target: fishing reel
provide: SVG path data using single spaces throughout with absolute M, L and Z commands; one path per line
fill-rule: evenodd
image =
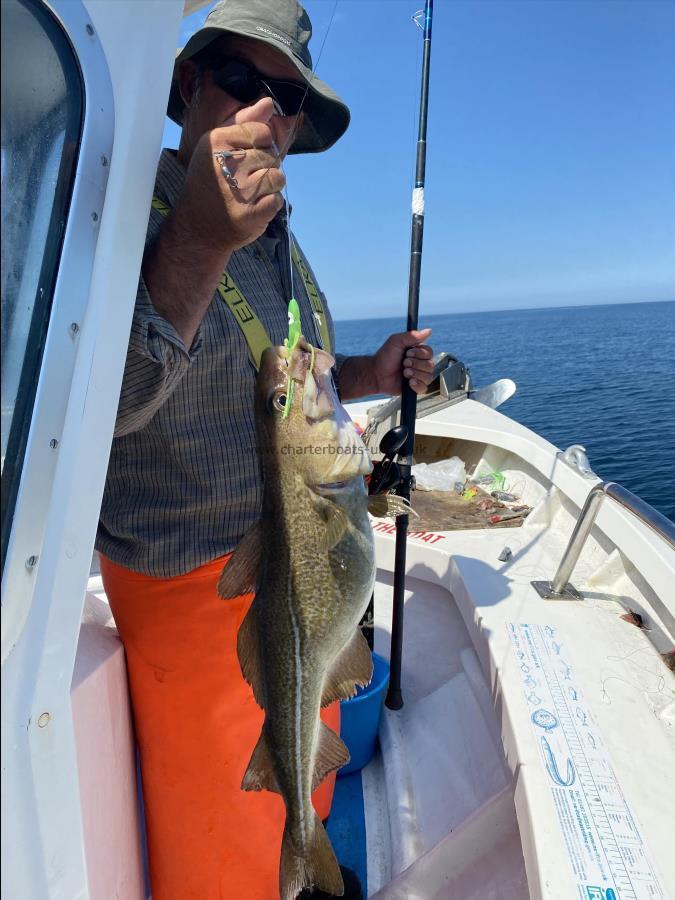
M 403 474 L 400 467 L 395 458 L 408 439 L 408 428 L 403 425 L 398 425 L 387 431 L 381 441 L 379 447 L 380 451 L 383 455 L 383 459 L 375 463 L 368 481 L 368 494 L 372 495 L 386 493 L 399 485 L 403 480 Z

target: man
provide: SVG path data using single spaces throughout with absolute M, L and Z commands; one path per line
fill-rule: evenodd
M 269 900 L 277 895 L 279 849 L 284 805 L 271 793 L 243 794 L 240 782 L 261 727 L 262 715 L 238 669 L 235 635 L 251 601 L 251 594 L 223 604 L 214 587 L 227 556 L 260 513 L 261 487 L 256 455 L 252 404 L 257 334 L 279 345 L 287 333 L 287 305 L 292 292 L 299 302 L 303 332 L 313 344 L 334 347 L 332 322 L 304 256 L 291 266 L 280 162 L 286 152 L 317 152 L 328 148 L 347 128 L 350 113 L 340 99 L 311 72 L 309 18 L 295 0 L 222 0 L 178 56 L 168 111 L 183 127 L 178 153 L 163 151 L 159 167 L 97 541 L 105 587 L 125 649 L 141 761 L 153 900 Z M 430 331 L 392 335 L 373 357 L 338 357 L 336 378 L 343 400 L 378 392 L 398 393 L 402 371 L 418 393 L 430 382 L 431 349 L 423 343 Z M 329 814 L 331 784 L 313 799 L 321 816 Z M 346 896 L 360 897 L 358 885 L 346 878 Z M 339 729 L 339 709 L 327 712 L 328 723 Z

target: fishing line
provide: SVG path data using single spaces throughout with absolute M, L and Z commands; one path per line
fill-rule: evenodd
M 284 145 L 279 152 L 278 159 L 282 159 L 284 153 L 289 149 L 297 134 L 305 102 L 312 84 L 316 76 L 316 72 L 321 59 L 328 35 L 332 27 L 339 0 L 334 0 L 331 16 L 320 47 L 319 52 L 304 93 L 297 116 Z M 294 297 L 294 283 L 293 256 L 292 252 L 293 240 L 290 224 L 290 215 L 291 209 L 288 188 L 288 181 L 286 180 L 284 191 L 286 206 L 286 223 L 288 242 L 288 263 L 290 278 L 290 288 L 291 298 Z M 280 163 L 280 168 L 285 177 L 286 174 L 282 163 Z
M 316 76 L 317 69 L 322 56 L 325 45 L 333 24 L 339 0 L 334 0 L 330 18 L 320 46 L 318 55 L 314 64 L 301 101 L 300 106 L 293 125 L 288 134 L 284 143 L 281 148 L 276 148 L 277 154 L 275 162 L 283 159 L 284 155 L 293 143 L 300 125 L 303 108 L 311 86 Z M 290 278 L 290 300 L 294 295 L 294 279 L 292 250 L 293 242 L 290 226 L 290 204 L 287 180 L 283 191 L 286 207 L 286 225 L 288 240 L 288 266 Z M 281 109 L 281 106 L 270 88 L 266 85 L 268 92 L 277 109 Z M 267 174 L 274 166 L 269 166 L 260 180 L 260 185 Z M 286 174 L 281 161 L 279 167 L 283 174 Z M 257 199 L 256 193 L 251 200 Z
M 607 686 L 610 681 L 618 681 L 648 697 L 662 695 L 669 698 L 665 678 L 661 670 L 660 661 L 654 659 L 655 646 L 647 634 L 654 629 L 642 628 L 633 632 L 624 632 L 619 638 L 615 637 L 617 624 L 614 618 L 611 624 L 612 633 L 608 635 L 614 651 L 604 655 L 607 663 L 618 663 L 627 669 L 625 673 L 612 672 L 606 675 L 601 671 L 600 680 L 601 700 L 608 705 L 612 705 L 612 698 Z M 591 612 L 595 614 L 596 620 L 601 616 L 600 627 L 606 630 L 607 622 L 603 614 L 611 614 L 610 610 L 598 600 L 586 600 Z M 612 601 L 619 604 L 622 609 L 628 609 L 627 605 L 617 598 L 609 596 L 602 598 L 602 602 Z M 641 654 L 647 654 L 649 665 L 642 665 Z
M 289 133 L 289 135 L 279 154 L 280 157 L 291 145 L 296 136 L 299 123 L 300 114 L 311 86 L 316 76 L 316 72 L 325 46 L 328 35 L 332 27 L 339 0 L 334 0 L 334 3 L 329 22 L 322 41 L 316 61 L 313 67 L 301 101 L 299 110 L 293 127 Z
M 513 494 L 522 499 L 522 495 L 527 487 L 525 479 L 521 479 L 513 483 L 505 482 L 504 492 Z M 507 488 L 507 483 L 509 485 Z
M 607 705 L 612 705 L 612 698 L 606 686 L 609 681 L 615 680 L 623 683 L 633 690 L 635 690 L 644 695 L 663 695 L 669 699 L 669 693 L 664 690 L 665 686 L 665 677 L 660 673 L 643 670 L 656 680 L 655 689 L 649 691 L 647 686 L 640 683 L 637 674 L 635 683 L 620 675 L 610 675 L 602 679 L 601 686 L 601 699 Z

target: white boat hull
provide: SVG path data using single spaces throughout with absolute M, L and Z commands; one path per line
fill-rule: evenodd
M 369 895 L 383 898 L 542 898 L 560 900 L 580 896 L 583 880 L 561 823 L 509 630 L 513 623 L 554 628 L 583 697 L 588 721 L 593 724 L 637 829 L 633 846 L 645 861 L 634 892 L 615 896 L 663 897 L 675 880 L 668 825 L 675 804 L 673 676 L 659 657 L 672 639 L 672 598 L 665 586 L 675 583 L 675 551 L 622 508 L 605 507 L 573 576 L 585 599 L 579 603 L 542 601 L 530 581 L 552 578 L 579 510 L 593 482 L 559 463 L 555 447 L 501 414 L 467 401 L 419 422 L 422 442 L 428 451 L 438 439 L 438 446 L 505 473 L 508 482 L 535 509 L 519 528 L 413 532 L 408 544 L 402 684 L 405 706 L 400 712 L 385 711 L 380 732 L 381 753 L 363 770 Z M 374 522 L 378 567 L 375 613 L 375 650 L 389 656 L 395 535 L 390 525 Z M 88 784 L 97 782 L 104 795 L 120 780 L 128 787 L 136 775 L 127 736 L 125 775 L 78 748 L 91 740 L 77 717 L 89 719 L 92 703 L 77 703 L 81 680 L 73 696 L 85 822 Z M 106 861 L 116 872 L 131 867 L 141 893 L 124 894 L 132 900 L 143 893 L 137 854 L 128 852 L 129 827 L 119 805 L 106 819 Z M 105 649 L 98 685 L 121 693 L 123 676 L 116 653 L 109 654 L 110 629 L 103 640 L 90 622 L 81 636 L 76 672 L 82 672 L 81 653 L 91 657 L 92 646 Z M 639 611 L 649 630 L 639 629 L 622 617 L 628 608 Z M 110 896 L 91 879 L 91 900 Z M 96 850 L 87 845 L 90 872 L 98 869 Z M 126 810 L 132 821 L 138 812 L 127 789 Z M 507 543 L 514 555 L 504 563 L 497 558 Z M 89 584 L 103 598 L 100 581 Z M 612 840 L 600 838 L 605 853 Z

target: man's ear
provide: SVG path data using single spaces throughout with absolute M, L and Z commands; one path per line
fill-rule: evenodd
M 181 62 L 179 66 L 178 75 L 178 83 L 180 95 L 186 108 L 190 108 L 194 99 L 195 92 L 199 78 L 199 70 L 196 64 L 190 59 Z

